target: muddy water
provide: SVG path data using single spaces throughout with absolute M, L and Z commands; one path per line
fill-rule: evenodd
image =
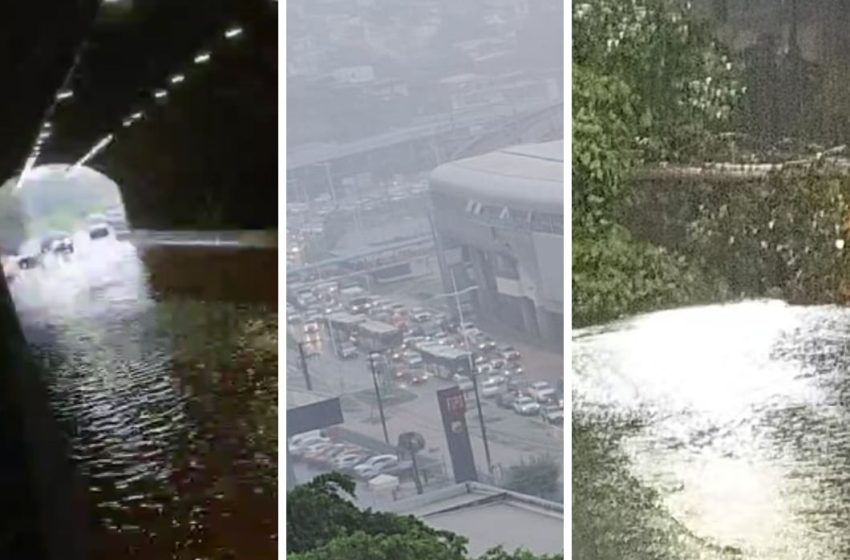
M 796 307 L 773 301 L 754 301 L 727 305 L 690 308 L 645 315 L 602 328 L 577 331 L 573 334 L 573 384 L 574 422 L 590 427 L 588 441 L 616 440 L 627 474 L 618 475 L 611 462 L 595 467 L 574 453 L 574 465 L 590 465 L 573 473 L 588 488 L 606 487 L 606 495 L 634 493 L 634 517 L 612 520 L 607 533 L 627 538 L 646 536 L 631 557 L 695 557 L 694 552 L 679 552 L 674 544 L 686 536 L 703 544 L 699 556 L 759 559 L 845 559 L 850 549 L 850 310 L 830 307 Z M 626 526 L 651 508 L 657 508 L 651 528 Z M 658 501 L 646 499 L 623 487 L 636 482 L 653 491 Z M 592 492 L 582 511 L 604 516 Z
M 73 459 L 88 485 L 95 559 L 276 558 L 277 539 L 276 438 L 276 313 L 273 305 L 194 300 L 165 293 L 151 294 L 146 266 L 129 243 L 106 240 L 87 244 L 82 240 L 73 258 L 48 260 L 43 268 L 24 272 L 11 287 L 27 335 L 38 361 L 45 366 L 52 407 L 72 443 Z

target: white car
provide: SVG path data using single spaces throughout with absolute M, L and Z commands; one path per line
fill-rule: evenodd
M 334 446 L 333 442 L 327 441 L 321 441 L 308 446 L 302 449 L 297 453 L 290 453 L 295 456 L 304 458 L 326 450 Z
M 483 363 L 477 366 L 477 371 L 479 375 L 488 375 L 493 374 L 495 370 L 492 364 L 488 363 Z
M 497 377 L 492 377 L 483 381 L 481 385 L 481 395 L 486 398 L 494 398 L 502 392 L 502 379 Z
M 516 413 L 527 416 L 530 415 L 534 415 L 539 413 L 540 407 L 538 403 L 533 398 L 526 396 L 521 396 L 516 399 L 513 404 L 513 408 Z
M 332 464 L 335 469 L 344 470 L 353 468 L 367 459 L 368 455 L 362 452 L 348 452 L 337 456 L 333 459 Z
M 520 353 L 512 346 L 500 346 L 499 350 L 503 358 L 509 361 L 518 361 L 521 357 Z
M 354 467 L 355 474 L 364 478 L 371 478 L 380 474 L 386 470 L 394 467 L 398 465 L 399 461 L 398 457 L 394 455 L 376 455 Z
M 490 361 L 490 363 L 495 370 L 503 370 L 507 369 L 507 365 L 508 365 L 506 360 L 501 358 L 497 358 Z
M 422 355 L 417 352 L 412 351 L 404 352 L 404 358 L 405 364 L 409 367 L 417 367 L 423 365 L 424 361 L 423 360 Z
M 555 393 L 554 389 L 549 382 L 543 381 L 539 381 L 529 384 L 528 391 L 529 396 L 540 402 L 546 400 Z
M 296 436 L 291 439 L 289 445 L 289 452 L 293 455 L 299 455 L 305 452 L 311 446 L 322 443 L 329 444 L 330 440 L 323 436 L 317 435 L 308 436 L 299 438 Z
M 520 375 L 524 373 L 523 368 L 517 363 L 515 362 L 511 364 L 504 370 L 504 374 L 509 377 Z
M 428 321 L 431 317 L 431 313 L 424 309 L 420 308 L 416 308 L 411 310 L 410 316 L 415 322 L 422 323 Z

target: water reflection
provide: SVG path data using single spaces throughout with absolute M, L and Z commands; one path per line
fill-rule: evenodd
M 845 398 L 849 391 L 847 343 L 850 339 L 850 311 L 831 307 L 800 308 L 769 300 L 727 305 L 682 309 L 643 316 L 602 329 L 575 331 L 573 344 L 574 408 L 578 417 L 592 419 L 596 425 L 613 426 L 624 417 L 633 421 L 620 445 L 630 459 L 630 468 L 639 479 L 660 491 L 667 511 L 695 534 L 719 545 L 736 547 L 748 558 L 845 558 L 850 545 L 850 463 L 850 416 Z
M 276 414 L 269 404 L 276 396 L 276 364 L 249 356 L 242 345 L 256 321 L 269 319 L 270 311 L 216 302 L 175 301 L 149 293 L 144 264 L 132 245 L 111 238 L 91 241 L 78 235 L 75 252 L 71 257 L 49 256 L 42 267 L 21 272 L 11 287 L 26 333 L 38 359 L 46 366 L 53 410 L 71 438 L 75 463 L 88 480 L 98 529 L 97 558 L 275 557 L 276 504 L 274 435 L 267 433 L 269 419 L 261 414 Z

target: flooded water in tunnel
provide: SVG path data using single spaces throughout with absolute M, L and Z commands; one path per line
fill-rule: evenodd
M 622 537 L 634 551 L 632 558 L 666 557 L 671 558 L 719 557 L 765 559 L 847 559 L 850 547 L 850 310 L 830 307 L 796 307 L 773 301 L 753 301 L 727 305 L 690 308 L 650 314 L 604 327 L 573 332 L 574 498 L 579 495 L 580 507 L 574 507 L 574 519 L 608 516 L 608 534 Z M 592 490 L 600 488 L 620 499 L 619 509 L 637 513 L 612 518 Z M 585 441 L 613 442 L 603 454 Z M 581 551 L 582 527 L 574 535 Z M 647 490 L 639 495 L 635 485 Z
M 89 487 L 96 558 L 192 558 L 275 558 L 277 545 L 277 429 L 277 320 L 274 305 L 245 305 L 215 301 L 200 301 L 149 293 L 146 268 L 133 245 L 110 238 L 93 241 L 81 238 L 70 256 L 48 255 L 41 267 L 20 272 L 10 285 L 27 336 L 36 358 L 44 367 L 52 408 L 72 443 L 74 461 Z

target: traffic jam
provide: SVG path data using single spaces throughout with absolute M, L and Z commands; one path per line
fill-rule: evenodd
M 306 357 L 330 351 L 340 360 L 350 360 L 362 355 L 378 375 L 390 377 L 401 388 L 426 385 L 436 378 L 455 384 L 471 399 L 486 399 L 503 409 L 553 425 L 563 425 L 563 384 L 534 379 L 534 374 L 523 369 L 523 356 L 513 345 L 500 343 L 466 318 L 473 316 L 472 305 L 458 303 L 458 313 L 452 314 L 375 295 L 353 282 L 324 281 L 309 285 L 289 285 L 287 308 L 287 320 L 290 332 L 298 341 Z

